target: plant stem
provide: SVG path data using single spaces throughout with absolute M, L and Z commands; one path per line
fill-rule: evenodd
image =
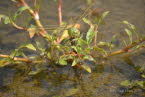
M 39 15 L 38 12 L 33 11 L 28 5 L 25 1 L 26 0 L 20 0 L 20 2 L 24 5 L 22 6 L 29 7 L 27 10 L 28 10 L 28 11 L 34 19 L 37 26 L 40 28 L 41 32 L 38 33 L 42 36 L 44 36 L 47 32 L 44 28 L 39 19 Z
M 26 28 L 21 27 L 16 24 L 11 20 L 11 22 L 12 26 L 16 28 L 21 30 L 28 31 L 28 29 Z
M 98 45 L 97 44 L 97 33 L 96 33 L 94 39 L 94 46 Z M 94 31 L 97 32 L 98 28 L 97 24 L 94 29 Z
M 33 61 L 30 59 L 26 58 L 22 58 L 14 57 L 13 60 L 18 61 L 20 61 L 30 63 L 41 63 L 43 61 Z M 11 58 L 10 55 L 8 55 L 0 54 L 0 57 L 3 58 Z
M 112 52 L 109 54 L 108 54 L 105 56 L 103 57 L 107 57 L 117 55 L 122 53 L 131 52 L 131 50 L 129 50 L 136 46 L 145 41 L 145 37 L 144 37 L 142 38 L 141 38 L 134 42 L 135 43 L 130 44 L 123 48 L 119 50 Z
M 60 27 L 62 23 L 62 0 L 58 0 L 58 21 Z

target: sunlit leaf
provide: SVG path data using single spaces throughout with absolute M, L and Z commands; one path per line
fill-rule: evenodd
M 81 65 L 83 69 L 90 73 L 91 73 L 91 68 L 87 65 Z
M 29 44 L 25 46 L 26 48 L 36 51 L 36 48 L 31 44 Z
M 120 85 L 125 86 L 131 86 L 133 84 L 128 80 L 126 80 L 120 83 L 122 84 Z
M 83 59 L 87 59 L 87 60 L 96 62 L 94 58 L 93 57 L 89 55 L 85 55 L 83 58 Z
M 83 21 L 89 25 L 92 25 L 92 22 L 86 18 L 83 18 Z
M 137 37 L 138 39 L 138 34 L 135 26 L 127 21 L 126 21 L 121 22 L 125 24 L 130 28 L 131 28 Z
M 96 45 L 101 46 L 105 46 L 113 48 L 115 46 L 111 43 L 104 42 L 100 42 Z
M 35 34 L 40 32 L 41 31 L 37 29 L 37 26 L 33 25 L 32 24 L 28 30 L 30 39 L 31 38 L 33 38 Z
M 87 33 L 86 38 L 88 44 L 90 44 L 92 41 L 96 33 L 95 31 L 94 33 L 94 26 L 92 26 L 94 25 L 90 26 L 90 28 Z
M 130 30 L 126 29 L 125 30 L 126 32 L 129 37 L 131 44 L 132 42 L 132 32 Z
M 72 66 L 78 65 L 76 64 L 78 63 L 76 59 L 74 61 L 73 59 Z
M 62 58 L 60 59 L 59 60 L 59 64 L 62 65 L 67 65 L 67 63 L 66 58 Z

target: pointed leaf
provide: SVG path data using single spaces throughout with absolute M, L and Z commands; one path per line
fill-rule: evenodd
M 91 73 L 91 68 L 89 66 L 85 65 L 81 65 L 83 69 L 84 69 L 88 72 Z
M 83 58 L 83 59 L 87 59 L 87 60 L 96 62 L 94 58 L 93 57 L 89 55 L 85 55 Z
M 73 60 L 72 65 L 73 66 L 77 65 L 77 60 L 75 60 L 77 59 Z
M 25 45 L 26 48 L 36 51 L 36 49 L 32 44 L 29 44 Z
M 126 29 L 125 30 L 126 32 L 129 37 L 131 44 L 132 42 L 132 32 L 130 30 Z

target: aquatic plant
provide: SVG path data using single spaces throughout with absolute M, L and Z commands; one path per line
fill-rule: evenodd
M 49 65 L 52 63 L 58 65 L 71 65 L 72 67 L 76 67 L 82 69 L 83 69 L 91 73 L 91 66 L 85 61 L 91 61 L 95 63 L 97 62 L 96 58 L 100 58 L 105 59 L 111 56 L 112 56 L 123 53 L 129 53 L 144 47 L 144 45 L 140 43 L 145 42 L 145 38 L 144 36 L 140 37 L 137 32 L 135 26 L 126 21 L 121 22 L 127 25 L 128 28 L 125 28 L 126 34 L 131 42 L 127 44 L 125 41 L 125 47 L 121 47 L 123 48 L 117 51 L 109 52 L 110 49 L 114 47 L 113 42 L 115 38 L 112 35 L 112 41 L 108 42 L 99 41 L 97 40 L 98 34 L 98 29 L 102 22 L 109 12 L 110 11 L 107 11 L 100 15 L 93 18 L 93 21 L 86 15 L 80 17 L 82 18 L 75 23 L 70 25 L 63 25 L 62 21 L 61 10 L 61 5 L 62 1 L 58 0 L 58 8 L 59 26 L 63 26 L 65 28 L 61 29 L 61 31 L 56 29 L 55 32 L 49 33 L 47 31 L 40 21 L 39 12 L 39 7 L 40 3 L 35 0 L 34 1 L 34 8 L 32 8 L 27 4 L 25 0 L 11 0 L 15 3 L 20 5 L 21 6 L 16 13 L 12 16 L 11 14 L 8 16 L 0 14 L 0 21 L 2 21 L 6 24 L 10 24 L 17 29 L 23 30 L 28 32 L 30 38 L 33 38 L 35 34 L 47 41 L 48 47 L 43 47 L 39 41 L 38 41 L 34 44 L 29 43 L 27 44 L 22 45 L 18 48 L 16 49 L 9 55 L 0 54 L 0 55 L 3 59 L 0 60 L 0 67 L 3 67 L 13 63 L 17 63 L 18 64 L 22 62 L 31 63 L 36 63 L 35 67 L 36 65 L 37 67 L 37 63 L 50 63 Z M 22 27 L 16 24 L 17 18 L 20 16 L 23 11 L 26 11 L 32 16 L 30 17 L 34 20 L 36 25 L 32 25 L 28 28 Z M 89 30 L 85 33 L 81 32 L 79 29 L 81 25 L 77 23 L 81 20 L 82 20 L 89 26 Z M 39 56 L 28 56 L 22 51 L 27 48 L 34 51 L 35 52 L 39 52 Z M 37 70 L 35 71 L 30 72 L 30 74 L 35 74 L 45 69 L 43 68 L 37 68 Z M 136 39 L 135 41 L 132 37 L 134 33 L 136 35 Z M 107 49 L 104 49 L 103 46 L 107 47 Z

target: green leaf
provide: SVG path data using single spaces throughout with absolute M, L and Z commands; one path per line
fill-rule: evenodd
M 132 42 L 132 32 L 130 30 L 126 29 L 125 30 L 126 32 L 129 37 L 131 44 Z
M 94 50 L 100 51 L 102 53 L 106 55 L 107 55 L 107 52 L 103 49 L 98 47 L 94 47 Z
M 100 25 L 105 17 L 108 15 L 109 11 L 105 11 L 107 12 L 104 12 L 98 20 L 98 23 L 96 24 Z
M 101 17 L 102 17 L 103 20 L 109 13 L 109 11 L 107 11 L 103 13 Z
M 96 61 L 93 57 L 89 55 L 85 55 L 83 58 L 83 59 L 87 59 L 87 60 L 96 62 Z
M 136 82 L 140 87 L 145 88 L 144 83 L 145 85 L 145 82 L 143 81 L 138 81 Z
M 66 58 L 62 58 L 59 60 L 59 64 L 62 65 L 67 65 L 67 63 Z
M 77 64 L 78 62 L 76 58 L 74 61 L 73 59 L 72 66 L 78 65 Z
M 81 38 L 76 38 L 78 39 L 74 39 L 77 41 L 77 45 L 83 47 L 81 46 L 87 45 L 87 42 Z
M 140 76 L 144 77 L 142 78 L 145 78 L 145 74 L 144 74 Z
M 42 52 L 46 51 L 44 50 L 46 49 L 42 49 L 44 48 L 41 44 L 40 42 L 36 41 L 37 48 Z
M 27 74 L 30 75 L 35 75 L 41 72 L 41 70 L 37 70 L 35 71 L 31 71 Z
M 120 83 L 122 84 L 120 85 L 125 86 L 131 86 L 133 84 L 128 80 L 126 80 Z
M 92 41 L 96 33 L 97 35 L 97 32 L 94 32 L 94 26 L 92 26 L 94 25 L 90 26 L 90 28 L 88 32 L 87 31 L 86 39 L 88 44 L 90 44 Z
M 91 21 L 86 18 L 83 18 L 83 21 L 89 25 L 91 26 L 92 25 Z
M 11 22 L 9 17 L 5 15 L 1 14 L 0 15 L 0 21 L 1 23 L 2 19 L 4 20 L 4 24 L 9 24 Z
M 32 24 L 28 30 L 30 39 L 31 38 L 33 38 L 35 34 L 40 32 L 40 30 L 36 27 L 38 26 L 33 25 Z
M 104 42 L 100 42 L 96 45 L 101 46 L 105 46 L 113 48 L 115 46 L 111 43 Z
M 27 44 L 25 47 L 32 50 L 36 51 L 36 48 L 31 44 Z
M 28 6 L 24 6 L 18 9 L 18 10 L 14 15 L 14 22 L 22 12 L 30 8 Z
M 85 65 L 81 65 L 83 69 L 90 73 L 91 73 L 91 68 L 89 66 Z
M 76 52 L 80 54 L 81 52 L 82 54 L 82 50 L 83 51 L 81 47 L 76 46 L 72 46 L 72 47 Z
M 121 22 L 125 24 L 130 28 L 131 28 L 137 37 L 138 38 L 139 37 L 135 26 L 127 21 L 126 21 Z

